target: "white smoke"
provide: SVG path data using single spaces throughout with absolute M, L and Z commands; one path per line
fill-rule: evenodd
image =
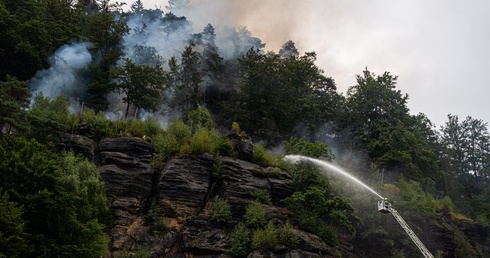
M 42 93 L 43 95 L 52 99 L 62 94 L 69 98 L 72 97 L 79 97 L 84 92 L 86 84 L 81 73 L 93 59 L 88 49 L 92 45 L 87 42 L 82 42 L 80 43 L 74 43 L 65 45 L 58 49 L 50 59 L 50 68 L 36 72 L 35 76 L 29 81 L 29 89 L 31 90 L 32 96 L 36 96 L 38 93 Z

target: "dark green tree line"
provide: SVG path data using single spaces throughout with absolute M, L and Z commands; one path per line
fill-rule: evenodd
M 274 53 L 260 54 L 258 50 L 251 49 L 245 56 L 239 59 L 241 71 L 240 89 L 235 99 L 231 100 L 228 105 L 233 114 L 232 119 L 236 120 L 246 131 L 255 134 L 260 134 L 261 131 L 268 130 L 282 133 L 290 131 L 300 125 L 304 125 L 313 128 L 331 119 L 340 102 L 340 98 L 335 91 L 336 87 L 333 80 L 323 75 L 323 71 L 314 64 L 317 56 L 313 53 L 308 53 L 300 57 L 292 56 L 284 58 Z
M 103 226 L 99 221 L 108 210 L 105 191 L 95 166 L 84 161 L 61 159 L 59 155 L 51 151 L 34 140 L 27 140 L 23 138 L 4 137 L 1 141 L 0 152 L 0 189 L 2 189 L 2 201 L 9 205 L 9 210 L 2 210 L 0 217 L 12 218 L 10 222 L 19 224 L 1 228 L 0 236 L 7 238 L 14 237 L 13 241 L 2 242 L 8 246 L 0 251 L 4 255 L 12 254 L 12 248 L 20 245 L 25 248 L 16 251 L 19 257 L 95 257 L 103 254 L 107 243 L 103 231 Z M 21 214 L 19 219 L 16 209 L 20 210 Z

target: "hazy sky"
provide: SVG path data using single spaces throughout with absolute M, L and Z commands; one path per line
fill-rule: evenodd
M 407 0 L 401 1 L 373 0 L 192 0 L 192 11 L 183 15 L 193 22 L 195 31 L 200 31 L 209 22 L 216 28 L 224 25 L 245 26 L 251 31 L 253 36 L 261 38 L 267 45 L 265 49 L 276 51 L 289 39 L 293 40 L 300 52 L 315 51 L 318 58 L 317 65 L 325 70 L 325 74 L 335 79 L 340 92 L 345 93 L 349 86 L 355 85 L 355 74 L 361 74 L 365 67 L 378 75 L 386 71 L 399 76 L 397 88 L 409 95 L 409 107 L 412 114 L 425 113 L 438 128 L 447 121 L 447 115 L 451 113 L 459 116 L 462 121 L 467 115 L 490 122 L 490 78 L 490 34 L 490 1 L 484 0 Z M 165 0 L 142 0 L 146 8 L 154 9 L 156 5 L 164 10 L 169 2 Z M 135 1 L 125 1 L 129 4 Z

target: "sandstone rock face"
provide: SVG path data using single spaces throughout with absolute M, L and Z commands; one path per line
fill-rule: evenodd
M 247 205 L 252 201 L 252 193 L 265 190 L 271 197 L 273 205 L 264 205 L 267 219 L 279 224 L 289 220 L 293 217 L 290 211 L 283 207 L 280 201 L 294 192 L 290 186 L 291 178 L 287 173 L 276 168 L 266 168 L 242 159 L 223 157 L 221 161 L 221 169 L 219 173 L 213 172 L 214 156 L 205 154 L 195 157 L 169 159 L 162 171 L 155 171 L 150 164 L 153 151 L 151 144 L 138 138 L 116 138 L 100 140 L 97 159 L 100 163 L 99 170 L 105 182 L 107 194 L 112 204 L 114 223 L 111 228 L 109 249 L 112 257 L 123 257 L 144 251 L 152 257 L 232 257 L 230 251 L 232 245 L 231 236 L 235 225 L 243 219 Z M 295 228 L 294 231 L 301 241 L 295 250 L 290 250 L 284 246 L 278 246 L 268 253 L 253 252 L 247 257 L 335 257 L 339 252 L 321 240 L 318 236 Z M 444 250 L 443 257 L 454 257 L 453 233 L 450 225 L 456 222 L 440 220 L 428 220 L 423 222 L 423 240 L 431 250 Z M 219 224 L 211 220 L 211 205 L 213 198 L 218 195 L 231 205 L 232 220 Z M 489 251 L 489 229 L 480 227 L 475 224 L 460 222 L 465 225 L 458 225 L 469 238 L 472 243 L 485 243 L 482 247 Z M 344 257 L 362 257 L 354 255 L 353 246 L 343 241 L 340 249 Z
M 102 139 L 99 144 L 100 165 L 99 169 L 102 177 L 105 182 L 107 196 L 111 201 L 115 219 L 113 228 L 110 231 L 111 238 L 110 247 L 111 250 L 119 250 L 123 248 L 125 244 L 130 244 L 135 233 L 139 232 L 144 224 L 144 220 L 142 216 L 147 200 L 151 195 L 152 191 L 154 171 L 150 164 L 153 149 L 150 144 L 138 138 L 117 138 L 113 139 Z
M 240 135 L 236 133 L 232 133 L 226 136 L 229 138 L 232 143 L 234 148 L 237 152 L 237 158 L 243 160 L 248 161 L 252 161 L 254 153 L 254 147 L 252 141 L 248 138 Z
M 280 200 L 292 194 L 294 190 L 289 187 L 290 177 L 284 172 L 267 168 L 236 158 L 222 158 L 222 169 L 219 175 L 213 175 L 214 156 L 204 155 L 191 158 L 178 158 L 169 160 L 162 171 L 154 171 L 150 164 L 152 151 L 151 145 L 138 138 L 117 138 L 113 139 L 103 139 L 99 144 L 100 173 L 106 184 L 107 194 L 111 201 L 115 220 L 110 232 L 111 241 L 109 245 L 111 255 L 116 256 L 146 250 L 153 257 L 230 257 L 231 233 L 235 225 L 242 220 L 247 206 L 251 201 L 253 192 L 266 189 L 275 205 L 264 205 L 267 217 L 278 223 L 282 222 L 291 217 L 291 213 L 280 205 Z M 331 257 L 331 250 L 317 236 L 297 230 L 301 242 L 299 250 L 292 251 L 280 246 L 272 253 L 270 257 L 316 257 L 320 252 L 326 257 Z M 228 201 L 232 209 L 232 220 L 218 225 L 211 220 L 211 200 L 217 195 Z M 260 257 L 259 253 L 252 253 L 252 257 Z
M 81 154 L 86 157 L 90 162 L 94 162 L 94 158 L 95 156 L 94 152 L 95 148 L 95 144 L 94 141 L 84 136 L 78 135 L 77 134 L 63 133 L 61 136 L 61 142 L 60 147 L 65 150 L 72 150 L 76 154 Z

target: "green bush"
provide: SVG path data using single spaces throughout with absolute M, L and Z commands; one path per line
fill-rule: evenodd
M 145 120 L 144 120 L 146 127 L 146 135 L 149 136 L 153 137 L 163 132 L 163 131 L 158 121 L 152 118 L 149 117 Z
M 126 120 L 118 120 L 110 122 L 109 136 L 112 137 L 125 137 L 129 136 L 128 131 L 128 126 L 129 128 L 128 121 Z
M 265 147 L 262 143 L 257 143 L 259 144 L 254 144 L 254 149 L 253 162 L 260 165 L 270 167 L 279 167 L 285 169 L 289 169 L 290 165 L 282 158 L 285 157 L 281 154 L 277 154 L 279 155 L 275 156 L 268 150 Z
M 159 125 L 155 120 L 151 118 L 147 118 L 146 120 L 132 120 L 128 122 L 128 126 L 127 130 L 130 135 L 134 137 L 139 137 L 148 136 L 153 137 L 162 132 L 162 130 Z
M 199 108 L 194 110 L 190 111 L 187 117 L 187 123 L 191 128 L 191 132 L 195 132 L 201 128 L 204 128 L 208 130 L 213 130 L 213 122 L 211 116 L 209 112 L 206 108 Z
M 168 134 L 173 135 L 179 144 L 183 144 L 189 141 L 191 136 L 192 136 L 192 133 L 188 125 L 181 121 L 176 119 L 169 125 L 166 131 Z
M 0 257 L 26 257 L 31 250 L 29 250 L 28 235 L 25 228 L 26 221 L 22 217 L 23 207 L 14 202 L 9 201 L 9 195 L 0 188 L 0 238 Z
M 151 225 L 152 229 L 152 233 L 156 233 L 156 234 L 161 236 L 168 232 L 169 228 L 168 224 L 161 215 L 161 209 L 158 204 L 155 200 L 151 200 L 150 206 L 146 215 L 145 216 L 146 221 Z
M 293 230 L 292 226 L 287 222 L 281 226 L 278 230 L 278 242 L 288 247 L 294 248 L 298 246 L 300 241 L 299 237 L 297 236 Z
M 96 141 L 98 141 L 102 139 L 103 138 L 108 136 L 110 132 L 110 121 L 105 118 L 104 113 L 100 112 L 96 114 L 93 110 L 89 110 L 87 113 L 86 118 L 86 124 L 88 131 L 87 136 L 92 139 Z
M 235 157 L 236 155 L 233 145 L 231 141 L 231 140 L 226 137 L 220 136 L 222 137 L 219 137 L 217 149 L 221 154 L 221 155 L 226 156 Z
M 291 171 L 292 177 L 292 185 L 295 190 L 301 192 L 306 192 L 309 187 L 314 186 L 321 189 L 331 189 L 328 180 L 323 176 L 320 173 L 317 169 L 308 163 L 301 162 L 292 167 Z
M 241 130 L 240 127 L 237 122 L 233 122 L 232 125 L 231 131 L 237 134 L 240 134 Z
M 34 97 L 33 103 L 28 112 L 29 112 L 31 125 L 31 133 L 30 137 L 35 137 L 38 141 L 43 142 L 57 141 L 59 134 L 71 129 L 69 116 L 68 103 L 67 99 L 62 95 L 52 99 L 43 96 L 41 92 Z
M 179 153 L 180 156 L 187 156 L 192 154 L 192 148 L 189 143 L 184 143 L 184 144 L 180 146 Z
M 219 151 L 214 155 L 214 159 L 213 163 L 212 172 L 213 178 L 220 179 L 222 178 L 222 159 Z
M 77 205 L 77 217 L 83 221 L 88 221 L 94 218 L 99 218 L 107 215 L 109 211 L 109 204 L 106 195 L 105 187 L 99 171 L 95 165 L 87 160 L 76 156 L 71 152 L 67 152 L 61 159 L 60 165 L 61 171 L 61 185 L 68 191 L 78 197 Z
M 259 190 L 251 192 L 251 195 L 253 199 L 261 203 L 268 204 L 272 204 L 272 201 L 268 191 L 264 189 L 263 190 Z
M 252 244 L 252 248 L 255 249 L 263 251 L 267 251 L 267 250 L 271 249 L 278 244 L 277 232 L 272 222 L 269 222 L 265 228 L 263 229 L 258 229 L 253 233 Z
M 436 201 L 430 193 L 426 193 L 421 187 L 419 182 L 411 180 L 408 181 L 401 175 L 398 180 L 399 194 L 397 197 L 397 206 L 401 206 L 404 210 L 408 210 L 414 212 L 419 212 L 427 216 L 432 217 L 436 217 L 436 212 L 438 208 L 438 201 Z
M 289 140 L 285 142 L 285 154 L 293 154 L 302 155 L 310 157 L 328 160 L 332 160 L 334 156 L 331 151 L 327 149 L 327 144 L 317 141 L 314 143 L 307 141 L 305 137 L 299 138 L 293 136 Z
M 217 147 L 217 141 L 219 138 L 216 132 L 208 130 L 209 129 L 203 128 L 199 128 L 192 136 L 190 142 L 192 153 L 197 155 L 200 154 L 209 153 L 213 154 L 215 151 Z
M 246 225 L 252 228 L 258 228 L 262 227 L 266 224 L 266 220 L 265 209 L 259 202 L 253 201 L 246 208 L 246 212 L 244 216 L 245 221 Z
M 145 135 L 147 135 L 147 130 L 145 121 L 139 120 L 134 119 L 129 121 L 127 130 L 129 134 L 133 137 L 142 137 Z
M 225 199 L 221 199 L 219 196 L 215 196 L 211 204 L 211 209 L 212 215 L 211 219 L 216 222 L 221 223 L 229 221 L 232 217 L 231 210 L 229 203 Z
M 467 238 L 462 231 L 456 228 L 454 231 L 453 239 L 453 243 L 455 246 L 455 257 L 478 257 L 478 255 L 477 251 L 471 244 Z
M 251 242 L 250 237 L 250 232 L 249 230 L 244 223 L 240 222 L 235 227 L 232 233 L 231 238 L 231 246 L 232 244 L 231 250 L 232 254 L 237 257 L 245 257 L 249 254 L 250 250 L 250 246 Z
M 253 162 L 260 165 L 267 166 L 272 166 L 276 163 L 275 162 L 273 155 L 261 144 L 255 144 L 254 147 L 254 151 Z
M 172 157 L 178 153 L 180 147 L 178 142 L 175 136 L 166 132 L 160 133 L 154 136 L 151 143 L 154 148 L 155 154 L 154 158 L 154 162 L 164 162 Z

